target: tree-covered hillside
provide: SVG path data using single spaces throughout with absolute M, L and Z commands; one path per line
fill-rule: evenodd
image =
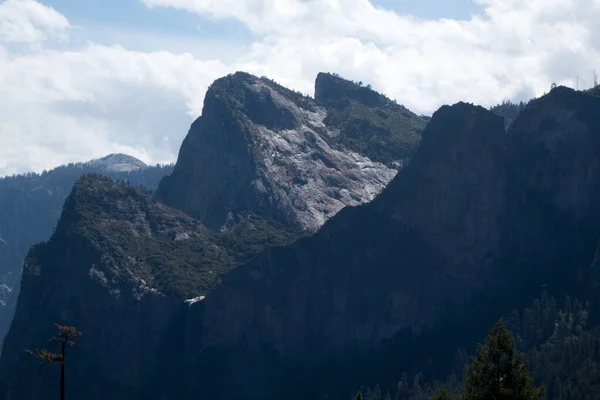
M 532 305 L 520 312 L 514 310 L 502 319 L 514 337 L 516 351 L 524 353 L 524 359 L 527 363 L 528 371 L 538 385 L 545 387 L 545 400 L 579 400 L 596 399 L 600 391 L 600 322 L 592 311 L 590 301 L 584 301 L 567 297 L 560 307 L 555 298 L 543 292 L 540 297 L 534 300 Z M 466 349 L 462 348 L 456 350 L 452 367 L 445 380 L 435 380 L 430 371 L 413 370 L 403 373 L 399 376 L 395 385 L 363 385 L 360 389 L 364 400 L 381 400 L 386 398 L 386 394 L 395 399 L 428 400 L 444 386 L 450 394 L 464 392 L 467 372 L 473 363 L 468 354 L 474 352 L 474 348 Z
M 162 165 L 148 166 L 132 157 L 116 153 L 103 158 L 82 163 L 70 163 L 42 173 L 27 173 L 0 178 L 0 351 L 2 347 L 2 342 L 10 324 L 18 296 L 20 275 L 25 257 L 31 246 L 49 238 L 60 216 L 65 200 L 71 191 L 76 180 L 85 174 L 98 173 L 116 180 L 125 181 L 132 185 L 144 187 L 155 192 L 162 177 L 171 172 L 174 165 Z
M 172 171 L 173 165 L 159 165 L 127 171 L 114 171 L 97 165 L 93 163 L 71 163 L 39 174 L 35 173 L 28 173 L 0 178 L 0 237 L 10 243 L 23 255 L 28 251 L 29 247 L 35 243 L 48 238 L 60 215 L 64 201 L 70 192 L 76 180 L 83 175 L 91 173 L 100 173 L 113 179 L 126 181 L 135 186 L 142 186 L 152 191 L 156 190 L 161 179 Z

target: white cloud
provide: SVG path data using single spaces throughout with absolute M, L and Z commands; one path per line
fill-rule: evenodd
M 215 78 L 236 70 L 245 70 L 260 75 L 267 75 L 288 86 L 312 94 L 315 75 L 320 71 L 336 72 L 351 79 L 364 81 L 417 112 L 430 113 L 443 104 L 462 100 L 489 105 L 508 99 L 521 99 L 542 94 L 554 82 L 573 86 L 579 74 L 581 87 L 591 85 L 592 70 L 600 65 L 600 0 L 479 0 L 486 12 L 469 20 L 423 20 L 375 7 L 367 0 L 141 0 L 159 12 L 161 7 L 174 7 L 198 14 L 200 18 L 235 19 L 252 31 L 254 42 L 243 54 L 222 58 L 223 52 L 191 55 L 185 53 L 133 51 L 118 45 L 108 46 L 90 43 L 64 51 L 43 43 L 45 39 L 72 31 L 66 17 L 32 0 L 9 0 L 0 4 L 0 93 L 7 94 L 0 99 L 0 175 L 23 170 L 48 168 L 60 163 L 97 157 L 113 151 L 124 151 L 150 162 L 173 160 L 192 119 L 199 114 L 206 88 Z M 20 42 L 28 45 L 15 50 L 1 42 L 8 43 Z M 223 61 L 206 61 L 217 56 Z
M 143 0 L 147 5 L 176 7 L 216 18 L 235 18 L 244 23 L 257 35 L 266 35 L 254 48 L 244 66 L 254 67 L 283 81 L 296 82 L 297 87 L 307 90 L 315 72 L 329 68 L 349 77 L 371 82 L 377 88 L 395 97 L 418 111 L 430 112 L 442 103 L 466 100 L 488 104 L 523 93 L 540 94 L 554 81 L 570 85 L 578 74 L 591 76 L 594 65 L 599 65 L 600 26 L 596 22 L 600 16 L 600 0 L 529 0 L 480 0 L 487 13 L 467 21 L 442 20 L 424 21 L 375 7 L 367 0 Z
M 5 161 L 0 166 L 0 172 L 9 173 L 33 169 L 38 170 L 71 161 L 81 161 L 115 152 L 126 152 L 148 162 L 163 162 L 172 161 L 191 122 L 201 111 L 201 102 L 208 83 L 229 71 L 218 61 L 198 61 L 186 54 L 176 55 L 164 52 L 144 53 L 129 51 L 117 46 L 107 47 L 90 44 L 75 52 L 45 51 L 13 58 L 0 64 L 0 92 L 11 93 L 10 97 L 0 99 L 0 159 Z
M 263 58 L 256 57 L 253 61 L 268 67 L 289 64 L 291 60 L 299 65 L 291 70 L 322 69 L 324 56 L 341 73 L 354 78 L 372 82 L 375 86 L 419 111 L 431 111 L 444 102 L 453 102 L 462 99 L 487 104 L 525 92 L 540 94 L 553 81 L 570 85 L 578 74 L 589 77 L 594 66 L 600 64 L 599 52 L 600 28 L 596 22 L 600 16 L 600 0 L 557 1 L 553 0 L 510 1 L 506 0 L 490 0 L 486 2 L 486 14 L 467 21 L 440 20 L 436 21 L 423 21 L 372 7 L 366 0 L 347 0 L 344 8 L 334 7 L 339 1 L 316 1 L 302 2 L 308 7 L 312 7 L 313 21 L 326 27 L 321 29 L 312 24 L 288 21 L 280 28 L 293 27 L 262 47 Z M 200 3 L 193 0 L 146 0 L 164 3 L 170 1 Z M 289 75 L 287 70 L 275 71 L 283 76 Z M 300 36 L 295 29 L 305 29 Z
M 60 13 L 33 0 L 8 0 L 0 3 L 0 39 L 9 42 L 15 42 L 36 43 L 44 40 L 50 35 L 55 35 L 63 33 L 69 26 L 67 19 Z

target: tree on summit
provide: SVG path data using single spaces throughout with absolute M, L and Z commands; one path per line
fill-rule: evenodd
M 60 348 L 60 353 L 54 353 L 45 349 L 32 351 L 33 350 L 25 350 L 25 352 L 41 360 L 43 365 L 60 364 L 60 399 L 65 400 L 65 357 L 67 348 L 80 346 L 76 341 L 82 334 L 81 332 L 77 331 L 75 327 L 67 326 L 62 326 L 58 324 L 53 325 L 58 329 L 58 333 L 50 339 L 50 342 L 57 344 Z

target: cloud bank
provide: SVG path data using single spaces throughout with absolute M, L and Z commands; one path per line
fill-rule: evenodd
M 205 91 L 214 79 L 237 70 L 268 76 L 287 86 L 312 95 L 315 75 L 320 71 L 336 72 L 347 78 L 366 82 L 416 112 L 429 114 L 441 105 L 463 100 L 488 106 L 507 99 L 520 100 L 544 94 L 553 82 L 574 87 L 578 75 L 580 88 L 591 86 L 593 69 L 600 68 L 600 0 L 518 0 L 479 0 L 485 12 L 468 20 L 425 20 L 379 8 L 367 0 L 142 0 L 158 12 L 168 7 L 196 14 L 199 20 L 234 20 L 245 26 L 252 36 L 251 44 L 226 59 L 209 52 L 202 55 L 170 51 L 146 52 L 118 44 L 80 43 L 77 30 L 67 18 L 51 8 L 33 0 L 5 0 L 0 7 L 0 175 L 50 168 L 65 162 L 86 160 L 113 152 L 125 152 L 150 163 L 174 161 L 181 142 L 192 120 L 200 114 Z

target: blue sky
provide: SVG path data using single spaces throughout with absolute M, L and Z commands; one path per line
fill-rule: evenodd
M 81 26 L 92 27 L 104 26 L 126 31 L 136 30 L 172 36 L 187 36 L 209 40 L 220 38 L 242 39 L 247 32 L 244 25 L 234 20 L 222 20 L 216 21 L 209 18 L 203 18 L 185 11 L 166 8 L 149 8 L 138 0 L 51 0 L 43 2 L 65 15 L 73 23 Z
M 46 0 L 44 4 L 53 8 L 68 18 L 70 22 L 81 29 L 77 38 L 83 41 L 92 40 L 99 43 L 112 44 L 117 41 L 132 49 L 148 51 L 160 50 L 168 42 L 168 46 L 174 51 L 186 51 L 196 54 L 201 53 L 209 42 L 216 48 L 215 42 L 226 48 L 249 45 L 253 38 L 252 32 L 241 22 L 231 18 L 219 19 L 196 15 L 183 10 L 160 7 L 156 8 L 148 7 L 140 0 Z M 377 0 L 370 3 L 383 8 L 422 19 L 433 20 L 442 18 L 457 19 L 469 19 L 475 14 L 483 12 L 483 8 L 470 0 Z M 155 40 L 146 40 L 149 36 Z
M 242 39 L 246 30 L 243 24 L 232 20 L 223 20 L 215 21 L 208 18 L 201 18 L 187 12 L 173 9 L 155 9 L 146 7 L 140 0 L 48 0 L 43 3 L 51 6 L 75 23 L 93 23 L 127 29 L 135 29 L 183 35 L 198 36 L 205 38 L 212 38 L 220 36 Z M 420 18 L 429 19 L 449 18 L 454 19 L 468 19 L 474 14 L 482 12 L 483 8 L 470 0 L 375 0 L 372 4 L 403 14 L 412 15 Z
M 291 88 L 312 96 L 317 72 L 335 72 L 347 78 L 367 83 L 415 112 L 429 115 L 442 105 L 463 101 L 488 106 L 507 100 L 525 100 L 544 94 L 553 82 L 573 87 L 578 75 L 581 88 L 591 86 L 592 71 L 600 68 L 600 0 L 130 0 L 0 0 L 0 107 L 0 176 L 19 172 L 38 171 L 73 161 L 83 161 L 113 152 L 126 152 L 149 163 L 174 161 L 191 122 L 201 114 L 205 91 L 215 79 L 237 70 L 267 76 Z
M 413 15 L 421 18 L 428 19 L 450 18 L 451 19 L 469 19 L 473 14 L 480 13 L 484 10 L 480 5 L 476 4 L 471 0 L 383 0 L 373 1 L 373 4 L 401 13 Z

